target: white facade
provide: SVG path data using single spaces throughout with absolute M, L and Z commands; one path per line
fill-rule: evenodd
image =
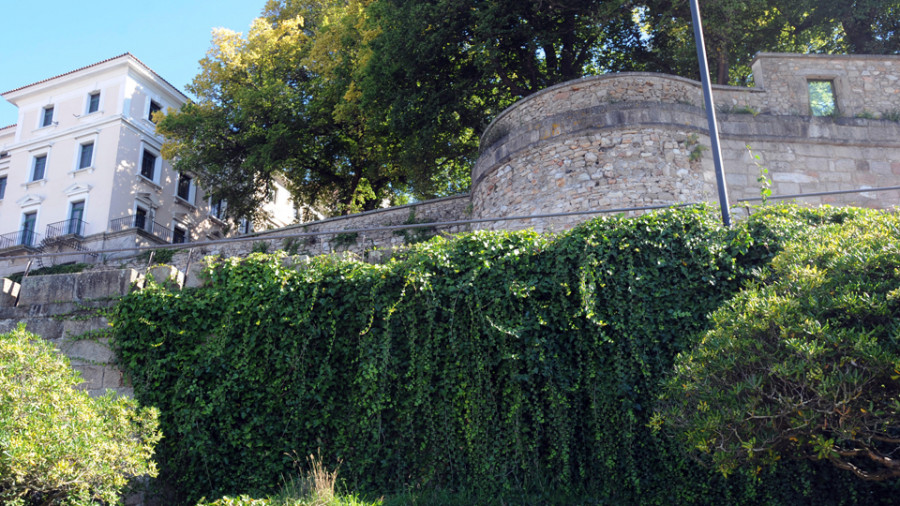
M 131 54 L 126 54 L 1 94 L 18 109 L 18 124 L 0 128 L 0 275 L 21 270 L 21 255 L 55 248 L 59 251 L 84 248 L 94 250 L 222 238 L 224 230 L 237 230 L 211 215 L 210 202 L 188 174 L 177 174 L 160 155 L 163 138 L 155 133 L 155 124 L 149 119 L 154 111 L 179 107 L 189 99 Z M 291 201 L 280 199 L 270 212 L 282 218 L 292 213 Z M 278 193 L 287 194 L 281 187 Z

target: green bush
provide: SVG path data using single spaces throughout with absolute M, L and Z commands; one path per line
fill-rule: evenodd
M 139 400 L 159 407 L 166 438 L 160 446 L 160 460 L 186 501 L 246 493 L 259 497 L 273 493 L 290 469 L 289 452 L 312 453 L 319 449 L 329 469 L 342 460 L 341 474 L 353 491 L 379 493 L 411 489 L 460 490 L 496 497 L 530 491 L 593 496 L 612 504 L 794 504 L 826 500 L 833 503 L 872 502 L 881 489 L 869 488 L 814 462 L 795 463 L 757 476 L 724 477 L 682 455 L 676 445 L 648 427 L 661 384 L 678 353 L 689 348 L 708 325 L 706 318 L 779 252 L 784 242 L 812 227 L 858 219 L 872 211 L 767 207 L 731 229 L 721 228 L 717 213 L 701 208 L 671 210 L 630 219 L 614 217 L 593 220 L 551 241 L 532 232 L 466 234 L 453 239 L 436 238 L 416 245 L 381 266 L 320 256 L 298 267 L 286 268 L 277 255 L 225 260 L 209 267 L 210 284 L 194 291 L 180 292 L 152 285 L 123 299 L 113 320 L 121 361 L 131 374 Z
M 155 443 L 159 440 L 156 409 L 139 408 L 133 399 L 115 398 L 110 394 L 95 399 L 73 387 L 81 382 L 80 375 L 70 368 L 67 359 L 56 352 L 51 345 L 30 334 L 20 325 L 15 331 L 0 335 L 0 501 L 9 505 L 82 505 L 101 501 L 108 504 L 118 503 L 120 495 L 131 477 L 157 474 L 152 458 Z
M 836 225 L 814 229 L 807 237 L 792 243 L 772 261 L 770 271 L 712 315 L 714 326 L 694 348 L 678 357 L 673 377 L 667 382 L 666 396 L 671 404 L 658 420 L 675 427 L 687 446 L 710 454 L 717 468 L 728 474 L 740 464 L 772 465 L 784 458 L 823 459 L 864 479 L 881 480 L 900 477 L 900 466 L 895 458 L 900 451 L 900 216 L 885 214 L 861 218 L 843 226 Z

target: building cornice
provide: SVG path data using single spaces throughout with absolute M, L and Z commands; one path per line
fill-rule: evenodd
M 46 79 L 5 92 L 0 95 L 8 101 L 13 103 L 21 98 L 45 91 L 61 85 L 65 85 L 74 78 L 85 77 L 123 65 L 135 70 L 171 93 L 179 100 L 188 101 L 189 99 L 184 93 L 163 78 L 140 60 L 130 53 L 124 54 Z

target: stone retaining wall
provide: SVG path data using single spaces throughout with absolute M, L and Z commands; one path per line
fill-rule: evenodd
M 556 85 L 523 99 L 499 115 L 483 134 L 481 153 L 472 172 L 472 207 L 476 217 L 568 212 L 716 200 L 707 122 L 698 82 L 662 74 L 628 73 L 587 78 Z M 870 117 L 900 109 L 900 56 L 839 56 L 760 54 L 753 63 L 757 88 L 714 87 L 723 157 L 730 202 L 759 196 L 761 167 L 767 169 L 773 194 L 780 195 L 900 186 L 900 122 Z M 802 202 L 886 208 L 900 204 L 900 192 L 891 191 L 802 198 Z M 808 80 L 833 80 L 838 117 L 809 117 Z M 567 228 L 585 218 L 568 216 L 543 220 L 535 225 L 539 230 Z M 492 228 L 521 228 L 528 225 L 497 223 Z

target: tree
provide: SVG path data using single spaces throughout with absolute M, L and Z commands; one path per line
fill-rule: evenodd
M 750 76 L 749 62 L 758 51 L 892 54 L 900 51 L 900 4 L 897 0 L 858 0 L 847 2 L 825 2 L 809 0 L 709 0 L 699 3 L 703 24 L 710 69 L 718 84 L 746 84 Z M 688 1 L 647 0 L 641 14 L 645 22 L 650 48 L 654 57 L 649 67 L 655 70 L 695 78 L 698 74 L 690 11 Z
M 0 500 L 3 504 L 28 505 L 88 505 L 98 500 L 106 504 L 117 504 L 129 478 L 144 475 L 156 476 L 156 467 L 151 459 L 160 435 L 157 429 L 157 411 L 152 408 L 139 408 L 133 399 L 114 397 L 112 393 L 93 399 L 86 392 L 74 389 L 81 381 L 80 375 L 69 367 L 68 360 L 50 345 L 24 330 L 22 323 L 16 330 L 0 335 Z
M 711 316 L 714 326 L 693 349 L 676 357 L 674 375 L 667 381 L 663 407 L 655 417 L 655 425 L 669 428 L 690 449 L 710 454 L 716 467 L 727 474 L 743 463 L 774 464 L 782 458 L 823 459 L 866 480 L 883 480 L 900 477 L 900 261 L 900 216 L 886 214 L 858 219 L 848 224 L 822 227 L 787 248 L 772 260 L 770 272 Z
M 270 3 L 265 9 L 269 18 L 257 18 L 246 38 L 227 30 L 215 31 L 212 48 L 201 62 L 202 71 L 188 88 L 199 100 L 159 118 L 158 131 L 167 137 L 162 154 L 173 161 L 177 170 L 193 172 L 202 186 L 228 202 L 227 212 L 231 217 L 257 216 L 275 177 L 284 177 L 296 201 L 314 205 L 333 215 L 377 207 L 383 200 L 419 189 L 410 183 L 421 179 L 390 160 L 397 144 L 360 111 L 346 111 L 352 107 L 352 75 L 348 72 L 365 34 L 353 31 L 357 24 L 343 21 L 360 12 L 357 2 L 336 2 Z M 301 11 L 319 17 L 311 19 L 291 14 Z
M 639 68 L 643 55 L 639 28 L 632 20 L 630 0 L 550 0 L 530 2 L 517 1 L 441 0 L 430 2 L 410 0 L 375 0 L 367 10 L 379 33 L 370 42 L 371 53 L 360 81 L 361 103 L 366 109 L 385 111 L 388 128 L 404 143 L 403 164 L 455 166 L 446 172 L 462 178 L 477 157 L 478 137 L 494 116 L 517 100 L 549 86 L 591 73 Z

